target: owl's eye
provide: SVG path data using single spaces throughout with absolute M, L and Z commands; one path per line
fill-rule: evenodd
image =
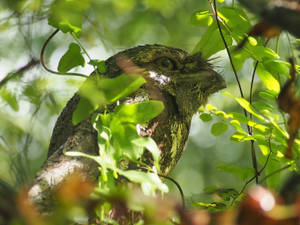
M 176 68 L 176 63 L 171 59 L 167 57 L 163 57 L 156 59 L 156 61 L 155 61 L 158 66 L 164 69 L 171 70 L 177 69 Z

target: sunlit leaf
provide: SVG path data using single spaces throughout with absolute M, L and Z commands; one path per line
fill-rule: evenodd
M 18 101 L 16 97 L 12 92 L 7 89 L 3 88 L 4 89 L 0 90 L 0 95 L 5 102 L 15 111 L 18 111 L 19 109 L 19 105 Z
M 254 140 L 254 138 L 245 132 L 237 132 L 233 134 L 230 139 L 231 140 L 235 142 L 242 142 L 247 141 Z
M 250 29 L 251 25 L 248 18 L 246 13 L 241 8 L 235 7 L 234 8 L 230 7 L 223 7 L 219 9 L 219 13 L 222 19 L 226 22 L 226 26 L 228 26 L 230 31 L 231 36 L 238 42 L 242 40 L 245 36 L 249 29 Z
M 272 74 L 276 75 L 282 75 L 282 74 L 289 78 L 290 77 L 289 73 L 289 69 L 290 65 L 289 63 L 278 59 L 274 60 L 267 60 L 263 61 L 264 68 L 269 72 Z
M 101 105 L 114 103 L 114 102 L 127 96 L 135 91 L 142 85 L 146 82 L 144 78 L 139 75 L 128 75 L 124 74 L 114 78 L 105 78 L 97 76 L 93 76 L 88 78 L 83 85 L 79 91 L 80 96 L 81 94 L 81 99 L 75 112 L 75 117 L 73 114 L 73 122 L 77 123 L 86 118 L 95 110 Z M 156 104 L 159 105 L 160 103 Z
M 83 66 L 85 65 L 85 61 L 81 53 L 81 51 L 80 46 L 75 43 L 71 43 L 67 51 L 61 58 L 58 65 L 58 71 L 62 73 L 66 73 L 67 72 L 73 68 L 79 66 Z
M 212 55 L 224 49 L 225 47 L 222 39 L 220 36 L 219 31 L 216 24 L 214 22 L 206 31 L 202 36 L 201 39 L 193 50 L 193 53 L 197 52 L 201 52 L 203 58 L 208 58 Z M 229 46 L 232 44 L 232 37 L 224 30 L 223 29 L 224 36 L 226 41 Z M 209 44 L 211 43 L 215 43 L 213 45 Z
M 141 138 L 133 140 L 133 143 L 140 146 L 145 148 L 149 151 L 150 151 L 153 157 L 155 164 L 156 168 L 159 169 L 160 151 L 155 141 L 152 139 L 148 137 L 149 138 L 142 138 L 141 136 Z
M 256 46 L 257 44 L 257 40 L 253 37 L 249 36 L 248 39 L 249 43 L 253 46 Z
M 101 89 L 105 95 L 106 100 L 106 104 L 110 104 L 116 101 L 125 97 L 134 92 L 142 85 L 147 81 L 141 76 L 139 75 L 131 75 L 123 74 L 119 76 L 114 78 L 109 78 L 99 79 L 97 83 L 97 87 L 100 91 Z
M 264 85 L 270 90 L 275 92 L 278 93 L 280 92 L 280 85 L 278 81 L 274 78 L 272 74 L 271 74 L 265 69 L 263 65 L 260 64 L 259 63 L 256 71 Z
M 223 111 L 219 111 L 221 110 L 215 112 L 216 117 L 217 116 L 221 119 L 227 119 L 231 118 L 231 115 L 226 113 Z
M 150 101 L 146 101 L 138 103 L 125 105 L 126 104 L 123 104 L 119 106 L 115 109 L 114 119 L 118 121 L 119 123 L 126 122 L 137 124 L 139 123 L 143 123 L 150 120 L 160 114 L 164 109 L 164 105 L 161 101 L 151 100 Z
M 210 104 L 206 104 L 205 108 L 209 111 L 215 111 L 218 109 Z
M 253 107 L 248 101 L 243 98 L 239 97 L 238 97 L 234 99 L 236 99 L 236 100 L 240 105 L 241 106 L 250 113 L 255 116 L 259 119 L 263 121 L 265 121 L 265 120 L 262 116 L 257 113 Z
M 236 71 L 240 71 L 243 67 L 246 60 L 246 59 L 250 58 L 250 56 L 248 52 L 247 51 L 239 50 L 240 51 L 233 50 L 232 53 L 232 57 Z M 235 46 L 234 45 L 232 49 L 234 49 L 237 47 Z
M 190 19 L 190 23 L 194 25 L 202 27 L 203 26 L 210 26 L 213 22 L 213 18 L 209 11 L 205 10 L 203 11 L 197 11 L 193 13 Z
M 106 71 L 105 61 L 103 60 L 91 60 L 90 59 L 89 64 L 94 66 L 97 67 L 98 71 L 101 73 L 105 73 Z
M 48 21 L 49 25 L 59 29 L 65 33 L 70 32 L 74 33 L 79 37 L 81 33 L 84 15 L 86 10 L 90 4 L 90 0 L 56 0 L 51 6 L 50 11 L 50 15 Z
M 82 97 L 79 102 L 73 114 L 72 118 L 72 122 L 75 126 L 76 125 L 83 120 L 88 118 L 97 108 L 97 106 L 93 106 L 89 100 L 83 97 Z
M 163 183 L 162 182 L 157 174 L 153 173 L 147 173 L 140 171 L 133 170 L 130 170 L 126 171 L 122 171 L 121 175 L 125 176 L 126 177 L 131 181 L 136 183 L 140 183 L 144 194 L 149 195 L 154 195 L 156 190 L 160 190 L 163 194 L 164 193 L 168 192 L 168 187 Z
M 144 146 L 134 143 L 134 141 L 139 139 L 141 138 L 137 133 L 136 126 L 132 124 L 127 124 L 113 123 L 110 128 L 111 128 L 113 139 L 113 145 L 117 152 L 118 157 L 124 156 L 132 160 L 138 160 L 142 155 L 145 149 Z
M 273 60 L 278 59 L 280 58 L 278 54 L 274 51 L 271 49 L 267 47 L 261 46 L 256 46 L 252 48 L 252 52 L 255 59 L 263 62 L 265 60 Z

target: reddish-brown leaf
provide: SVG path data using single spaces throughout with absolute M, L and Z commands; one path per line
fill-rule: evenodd
M 289 132 L 288 146 L 287 150 L 285 154 L 286 157 L 291 158 L 292 156 L 292 148 L 295 138 L 297 137 L 298 131 L 300 124 L 300 99 L 298 99 L 295 95 L 295 79 L 296 73 L 294 64 L 293 60 L 290 60 L 291 63 L 291 67 L 290 72 L 291 78 L 286 82 L 281 91 L 278 97 L 277 101 L 279 106 L 282 110 L 290 115 L 288 122 L 288 134 Z
M 270 39 L 277 36 L 281 33 L 281 29 L 280 28 L 265 21 L 262 21 L 253 26 L 251 30 L 248 33 L 247 37 L 246 37 L 240 42 L 236 48 L 236 50 L 238 50 L 242 48 L 246 43 L 248 39 L 248 36 L 257 36 L 264 37 L 268 39 Z
M 57 198 L 61 201 L 70 204 L 79 203 L 80 201 L 88 199 L 89 196 L 92 192 L 94 188 L 93 184 L 87 180 L 85 176 L 79 173 L 74 173 L 66 178 L 58 188 L 56 192 Z

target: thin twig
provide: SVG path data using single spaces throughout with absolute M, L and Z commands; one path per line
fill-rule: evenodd
M 275 174 L 280 172 L 284 170 L 289 168 L 290 166 L 291 168 L 291 165 L 287 165 L 279 169 L 275 170 L 261 179 L 260 181 L 261 183 L 267 179 Z
M 253 92 L 254 80 L 257 67 L 258 67 L 259 61 L 257 60 L 254 66 L 253 72 L 252 75 L 250 89 L 250 93 L 249 100 L 250 104 L 252 104 L 253 98 Z M 250 114 L 250 118 L 251 120 L 253 115 L 251 114 Z
M 256 157 L 256 154 L 254 144 L 254 140 L 251 140 L 251 153 L 253 168 L 257 168 L 255 170 L 255 176 L 256 184 L 258 184 L 258 178 L 259 172 L 257 171 L 258 169 Z M 253 94 L 253 90 L 255 74 L 259 61 L 257 60 L 254 67 L 251 80 L 250 88 L 250 92 L 249 101 L 251 105 L 252 103 Z M 253 128 L 250 126 L 248 126 L 248 130 L 250 135 L 254 134 L 253 133 Z M 253 116 L 250 112 L 250 119 L 254 118 L 253 117 Z
M 265 162 L 263 166 L 258 172 L 259 173 L 256 174 L 246 182 L 239 193 L 236 198 L 233 199 L 232 204 L 233 204 L 238 197 L 243 193 L 248 184 L 252 182 L 253 180 L 257 178 L 257 174 L 259 175 L 261 174 L 266 167 L 269 161 L 271 155 L 273 151 L 272 152 L 271 139 L 272 131 L 271 131 L 268 141 L 268 143 L 270 151 Z
M 0 87 L 6 84 L 9 80 L 17 77 L 18 76 L 19 76 L 28 70 L 29 70 L 33 67 L 39 64 L 41 62 L 38 59 L 32 58 L 28 63 L 16 71 L 14 72 L 9 73 L 9 74 L 0 81 Z
M 73 38 L 77 43 L 86 55 L 90 61 L 91 60 L 92 60 L 90 56 L 84 47 L 74 33 L 72 32 L 71 34 Z
M 51 73 L 59 75 L 63 75 L 78 76 L 87 78 L 86 77 L 88 76 L 78 73 L 61 73 L 57 71 L 52 70 L 46 66 L 44 59 L 44 54 L 46 47 L 50 41 L 59 31 L 59 29 L 56 29 L 48 38 L 43 45 L 40 56 L 41 65 L 43 66 L 45 70 Z
M 256 168 L 256 184 L 258 184 L 259 180 L 258 181 L 258 176 L 259 176 L 261 172 L 258 171 L 257 161 L 256 156 L 256 154 L 254 146 L 254 140 L 251 140 L 251 154 L 253 166 L 253 168 Z M 254 81 L 255 75 L 259 62 L 258 60 L 257 60 L 254 67 L 251 80 L 249 98 L 249 102 L 252 106 L 253 98 L 253 93 Z M 248 130 L 250 135 L 254 134 L 253 133 L 253 129 L 250 125 L 248 128 Z M 270 39 L 267 39 L 263 46 L 265 46 L 267 45 Z M 250 119 L 254 118 L 253 117 L 253 116 L 250 112 Z
M 158 174 L 158 176 L 162 177 L 169 180 L 175 184 L 180 193 L 182 202 L 182 208 L 185 209 L 185 199 L 183 191 L 179 183 L 174 179 L 168 176 L 162 175 L 163 174 Z
M 216 4 L 216 0 L 214 0 L 214 6 L 213 4 L 216 20 L 216 21 L 220 35 L 225 46 L 230 62 L 232 68 L 234 73 L 234 75 L 238 85 L 241 97 L 244 98 L 244 96 L 242 88 L 238 77 L 237 72 L 233 63 L 233 62 L 230 51 L 222 31 L 218 18 L 219 18 L 218 15 Z M 258 172 L 256 155 L 254 147 L 254 143 L 255 142 L 251 141 L 251 150 L 252 164 L 255 171 L 256 181 L 257 184 L 258 182 Z M 251 136 L 252 132 L 251 129 L 249 125 L 247 125 L 248 132 Z M 248 117 L 247 111 L 244 108 L 243 111 L 246 117 Z
M 251 140 L 251 153 L 252 163 L 255 173 L 255 180 L 257 185 L 259 182 L 258 178 L 259 174 L 257 163 L 256 152 L 254 146 L 254 140 Z M 248 126 L 249 128 L 251 127 L 249 126 Z M 250 134 L 251 136 L 252 134 L 252 133 Z M 250 133 L 250 131 L 248 132 Z
M 237 72 L 233 63 L 233 61 L 230 53 L 229 48 L 227 44 L 221 28 L 220 23 L 218 18 L 219 18 L 216 5 L 216 0 L 214 0 L 214 9 L 215 13 L 216 21 L 219 31 L 220 34 L 226 49 L 230 62 L 232 68 L 235 76 L 236 81 L 237 81 L 240 93 L 242 98 L 244 98 L 244 96 L 242 88 L 238 77 Z
M 272 131 L 271 129 L 270 135 L 268 140 L 269 152 L 269 153 L 265 162 L 262 168 L 260 169 L 259 174 L 260 175 L 266 167 L 269 161 L 270 157 L 273 152 L 271 142 Z

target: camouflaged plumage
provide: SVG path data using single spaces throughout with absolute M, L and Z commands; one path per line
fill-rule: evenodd
M 161 162 L 161 174 L 167 174 L 171 170 L 181 156 L 185 146 L 188 136 L 192 117 L 200 106 L 206 102 L 209 95 L 225 87 L 225 83 L 221 76 L 212 69 L 211 65 L 201 58 L 201 54 L 197 54 L 191 55 L 181 49 L 169 47 L 161 45 L 146 45 L 129 49 L 116 54 L 105 61 L 106 65 L 106 72 L 103 76 L 110 77 L 114 77 L 124 73 L 139 73 L 148 81 L 137 92 L 124 100 L 128 102 L 138 102 L 150 99 L 160 100 L 164 103 L 165 109 L 163 113 L 140 129 L 140 136 L 151 136 L 156 142 L 160 148 L 162 157 Z M 80 96 L 76 94 L 68 103 L 59 117 L 55 126 L 50 143 L 48 156 L 50 157 L 53 153 L 58 154 L 62 154 L 62 149 L 64 148 L 81 151 L 97 154 L 97 136 L 88 118 L 75 127 L 72 123 L 72 115 L 79 101 Z M 151 163 L 151 155 L 146 153 L 142 158 L 146 162 Z M 90 138 L 80 138 L 81 135 Z M 98 76 L 94 74 L 91 76 Z

